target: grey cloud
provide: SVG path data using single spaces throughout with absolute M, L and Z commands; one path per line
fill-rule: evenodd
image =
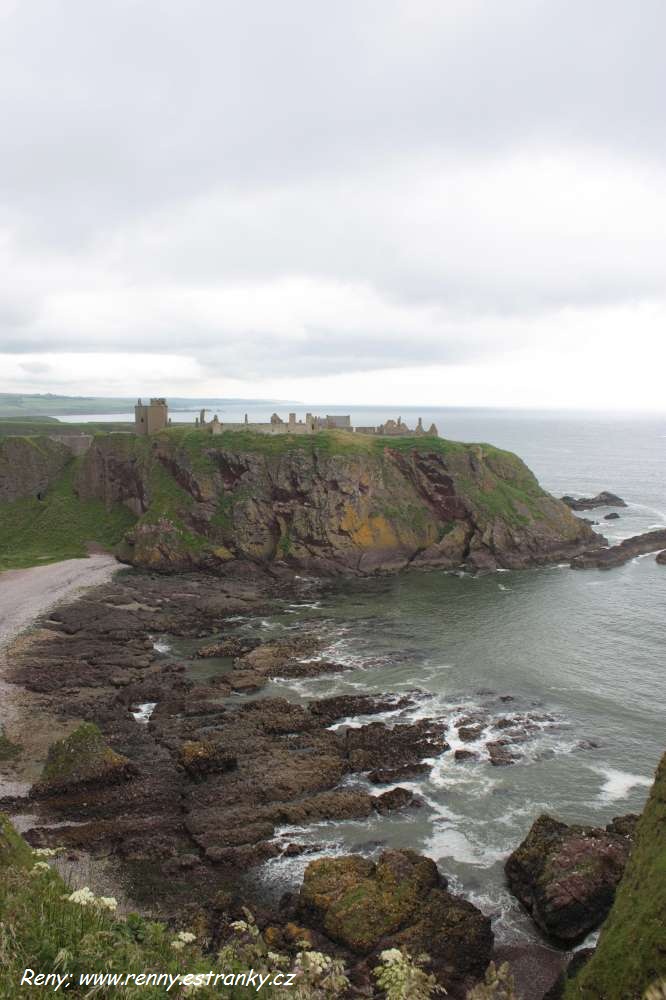
M 274 5 L 263 0 L 111 1 L 25 0 L 5 14 L 0 35 L 0 264 L 8 282 L 20 290 L 0 306 L 0 351 L 16 353 L 162 350 L 193 355 L 222 374 L 319 373 L 471 359 L 500 349 L 485 322 L 535 319 L 560 308 L 609 306 L 664 297 L 665 220 L 655 205 L 666 192 L 666 139 L 662 124 L 666 66 L 662 53 L 666 8 L 660 0 L 631 4 L 618 0 L 512 0 L 497 5 L 479 0 L 342 0 L 336 4 L 289 0 Z M 200 299 L 246 285 L 249 311 L 201 305 Z M 304 278 L 313 284 L 298 308 L 264 286 Z M 540 157 L 575 165 L 539 181 Z M 326 295 L 334 283 L 351 286 L 346 317 L 344 296 L 328 309 Z M 59 302 L 70 292 L 83 298 L 78 309 Z M 127 305 L 115 313 L 104 304 L 115 295 Z M 293 315 L 300 337 L 285 336 Z M 255 309 L 265 294 L 276 309 Z M 527 333 L 505 333 L 520 345 Z

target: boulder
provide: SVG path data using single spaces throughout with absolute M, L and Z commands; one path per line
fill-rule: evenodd
M 39 797 L 66 793 L 84 786 L 113 784 L 128 779 L 136 773 L 136 768 L 127 758 L 117 753 L 107 746 L 98 727 L 91 723 L 83 723 L 67 737 L 52 744 L 40 779 L 32 788 L 31 795 Z
M 556 942 L 565 945 L 576 943 L 601 924 L 610 910 L 616 889 L 629 857 L 631 842 L 627 836 L 588 826 L 570 826 L 543 814 L 533 825 L 527 837 L 506 862 L 505 868 L 510 890 L 526 908 L 542 931 Z
M 299 900 L 301 915 L 323 930 L 328 937 L 357 954 L 366 955 L 380 948 L 405 947 L 414 955 L 427 953 L 441 982 L 446 985 L 483 974 L 491 955 L 493 938 L 489 919 L 470 903 L 449 893 L 434 861 L 409 850 L 383 852 L 376 865 L 361 856 L 320 859 L 311 863 L 306 870 Z
M 397 810 L 408 807 L 419 807 L 421 804 L 419 798 L 406 788 L 399 786 L 381 794 L 375 798 L 374 807 L 377 812 L 384 815 Z
M 612 512 L 604 516 L 604 520 L 608 521 L 613 520 L 619 519 L 620 515 L 616 512 Z
M 192 778 L 199 779 L 208 774 L 233 770 L 237 767 L 237 758 L 214 742 L 210 741 L 185 741 L 180 748 L 179 757 L 179 763 Z
M 656 562 L 661 565 L 666 565 L 666 549 L 657 554 L 656 558 Z
M 618 496 L 608 491 L 603 491 L 594 497 L 590 498 L 583 497 L 579 498 L 575 498 L 567 494 L 561 498 L 563 502 L 573 510 L 579 511 L 592 509 L 605 506 L 622 507 L 627 507 L 626 502 Z

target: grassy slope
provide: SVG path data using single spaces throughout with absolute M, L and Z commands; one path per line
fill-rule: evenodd
M 250 1000 L 258 995 L 269 1000 L 284 1000 L 289 996 L 342 998 L 343 984 L 330 981 L 321 955 L 311 955 L 315 974 L 303 973 L 301 966 L 310 964 L 306 958 L 299 966 L 292 956 L 270 950 L 248 913 L 249 926 L 238 927 L 217 953 L 211 949 L 204 915 L 194 919 L 194 927 L 185 932 L 185 941 L 164 923 L 147 920 L 134 913 L 121 918 L 93 897 L 84 906 L 68 898 L 71 892 L 58 873 L 30 849 L 0 812 L 0 1000 L 11 1000 L 35 992 L 19 986 L 26 968 L 47 975 L 54 972 L 71 977 L 57 994 L 76 998 L 111 997 L 115 1000 L 159 1000 L 195 996 L 200 1000 Z M 200 977 L 199 984 L 178 983 L 154 985 L 154 980 L 137 984 L 130 980 L 117 987 L 82 985 L 79 981 L 80 974 L 109 973 L 139 976 L 149 974 Z M 282 969 L 297 973 L 293 990 L 265 982 L 259 994 L 256 975 L 252 985 L 232 985 L 228 977 L 245 974 L 251 969 L 265 977 Z M 53 996 L 54 985 L 35 987 L 38 994 Z M 210 981 L 208 973 L 226 977 L 216 985 Z
M 0 505 L 0 571 L 86 556 L 86 543 L 93 542 L 108 548 L 115 546 L 135 519 L 125 507 L 117 506 L 108 512 L 102 502 L 93 500 L 82 502 L 73 493 L 73 483 L 79 460 L 74 460 L 59 481 L 48 493 L 45 500 L 25 499 Z
M 650 796 L 637 830 L 637 840 L 626 871 L 618 889 L 611 913 L 604 927 L 595 954 L 576 979 L 569 985 L 565 994 L 566 1000 L 638 1000 L 649 986 L 661 979 L 666 979 L 666 754 L 661 760 Z

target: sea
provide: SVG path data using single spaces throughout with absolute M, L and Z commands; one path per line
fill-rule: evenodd
M 533 926 L 507 891 L 502 864 L 540 814 L 547 813 L 569 823 L 606 825 L 613 817 L 642 810 L 658 760 L 666 748 L 666 570 L 650 554 L 611 571 L 574 571 L 566 565 L 481 575 L 429 571 L 334 583 L 313 599 L 283 603 L 273 614 L 235 623 L 238 632 L 271 639 L 314 627 L 323 638 L 325 657 L 348 665 L 347 672 L 302 680 L 275 680 L 263 693 L 300 701 L 342 693 L 410 693 L 412 707 L 336 724 L 354 726 L 378 719 L 390 725 L 431 717 L 447 723 L 450 745 L 479 751 L 479 759 L 458 764 L 450 751 L 430 760 L 430 772 L 418 781 L 400 782 L 420 796 L 421 808 L 361 820 L 282 829 L 277 834 L 289 841 L 315 845 L 322 855 L 358 851 L 373 857 L 387 846 L 409 847 L 434 857 L 452 886 L 491 915 L 498 942 L 522 943 L 538 939 Z M 518 453 L 552 494 L 592 495 L 607 489 L 627 500 L 618 520 L 605 521 L 610 507 L 587 512 L 611 543 L 650 529 L 666 527 L 666 415 L 435 408 L 362 408 L 289 406 L 299 412 L 350 412 L 355 424 L 374 424 L 399 415 L 412 427 L 420 415 L 426 427 L 434 421 L 441 436 L 462 441 L 488 442 Z M 492 719 L 516 715 L 531 718 L 529 738 L 517 747 L 518 761 L 507 767 L 492 767 L 483 750 L 486 741 L 502 735 L 492 728 Z M 256 874 L 267 892 L 276 896 L 297 886 L 311 854 L 271 860 Z M 457 736 L 456 721 L 469 714 L 488 718 L 488 727 L 476 742 L 463 744 Z M 190 658 L 193 672 L 202 667 L 184 641 L 166 635 L 158 639 L 163 655 Z M 255 404 L 249 408 L 249 420 L 268 419 L 270 410 Z M 243 419 L 243 406 L 219 412 L 221 421 Z M 382 792 L 360 775 L 348 782 Z M 229 663 L 205 663 L 207 670 L 229 670 Z

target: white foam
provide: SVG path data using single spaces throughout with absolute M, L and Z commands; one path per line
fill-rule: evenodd
M 170 645 L 166 640 L 162 639 L 157 639 L 153 644 L 153 648 L 156 652 L 164 654 L 170 652 L 172 647 Z
M 140 723 L 147 724 L 152 715 L 157 703 L 152 703 L 151 702 L 140 704 L 137 711 L 131 712 L 135 720 Z
M 605 779 L 599 794 L 599 798 L 605 805 L 627 797 L 632 789 L 638 787 L 650 788 L 652 784 L 652 779 L 639 775 L 611 768 L 594 768 Z

